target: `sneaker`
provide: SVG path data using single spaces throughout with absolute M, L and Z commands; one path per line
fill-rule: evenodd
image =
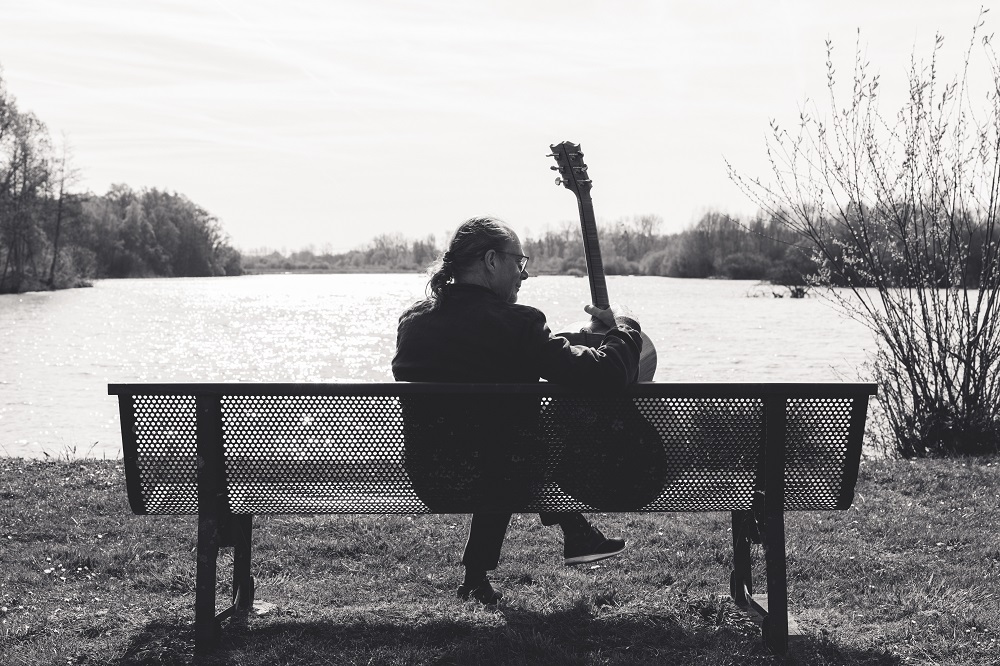
M 502 594 L 494 590 L 488 579 L 484 577 L 479 583 L 474 584 L 464 583 L 458 587 L 457 594 L 458 598 L 464 601 L 468 601 L 470 597 L 482 604 L 490 606 L 495 605 L 502 599 Z
M 625 550 L 626 542 L 621 539 L 608 539 L 595 527 L 591 527 L 573 536 L 566 535 L 564 550 L 565 564 L 572 566 L 597 561 L 618 555 Z

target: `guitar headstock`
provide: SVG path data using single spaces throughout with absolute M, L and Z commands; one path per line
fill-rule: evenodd
M 549 145 L 552 152 L 549 156 L 554 157 L 558 166 L 550 167 L 551 169 L 559 172 L 560 176 L 556 178 L 556 184 L 564 186 L 575 193 L 578 198 L 589 197 L 592 186 L 592 182 L 589 178 L 587 171 L 587 166 L 583 160 L 583 153 L 580 145 L 565 141 L 559 144 Z

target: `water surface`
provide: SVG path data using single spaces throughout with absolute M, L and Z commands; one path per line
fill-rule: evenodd
M 0 454 L 31 457 L 67 454 L 114 458 L 122 455 L 116 399 L 107 395 L 107 383 L 255 381 L 278 382 L 392 381 L 390 367 L 399 312 L 424 295 L 425 275 L 274 275 L 195 279 L 103 280 L 90 289 L 0 296 Z M 655 381 L 854 381 L 873 339 L 865 327 L 840 315 L 824 298 L 777 299 L 751 282 L 640 277 L 608 277 L 610 299 L 630 306 L 659 352 Z M 519 301 L 544 310 L 554 331 L 586 318 L 581 307 L 590 300 L 587 280 L 573 277 L 539 277 L 524 282 Z

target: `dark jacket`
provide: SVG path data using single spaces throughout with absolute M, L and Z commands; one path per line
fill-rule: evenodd
M 623 387 L 636 381 L 642 341 L 636 322 L 624 318 L 605 335 L 599 348 L 573 345 L 564 337 L 552 335 L 541 311 L 528 306 L 507 303 L 487 288 L 476 285 L 448 284 L 440 302 L 422 301 L 409 308 L 400 318 L 392 368 L 395 379 L 405 381 L 493 383 L 536 382 L 542 377 L 552 382 Z M 445 403 L 433 395 L 409 395 L 401 399 L 405 437 L 404 464 L 412 484 L 420 499 L 436 512 L 458 512 L 475 499 L 482 511 L 499 511 L 523 504 L 542 481 L 550 444 L 542 438 L 542 410 L 538 396 L 498 396 L 487 404 L 475 396 L 453 396 Z M 546 408 L 550 412 L 560 410 L 555 402 Z M 589 468 L 589 456 L 579 462 Z
M 542 312 L 530 306 L 508 303 L 484 286 L 463 284 L 446 285 L 441 302 L 427 300 L 416 303 L 400 317 L 397 334 L 397 345 L 391 368 L 395 379 L 405 381 L 459 382 L 535 382 L 541 378 L 558 383 L 625 386 L 636 381 L 642 342 L 637 322 L 624 317 L 616 318 L 618 325 L 607 333 L 598 348 L 573 345 L 564 337 L 553 335 Z

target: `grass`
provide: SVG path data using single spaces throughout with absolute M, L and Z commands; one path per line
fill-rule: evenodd
M 467 516 L 264 516 L 256 518 L 253 566 L 260 612 L 224 625 L 223 648 L 206 663 L 253 666 L 297 664 L 995 664 L 1000 643 L 1000 539 L 1000 461 L 979 460 L 865 461 L 851 511 L 788 514 L 789 608 L 805 634 L 793 654 L 782 660 L 764 652 L 757 628 L 726 597 L 731 556 L 728 514 L 612 514 L 593 517 L 606 533 L 627 535 L 632 545 L 626 555 L 591 568 L 563 567 L 559 529 L 541 527 L 535 515 L 516 516 L 509 531 L 501 566 L 493 578 L 507 597 L 498 611 L 455 600 Z M 193 517 L 133 516 L 127 507 L 121 463 L 104 461 L 31 461 L 2 457 L 0 473 L 0 664 L 187 664 L 192 662 L 196 523 Z M 220 603 L 228 596 L 225 552 L 220 569 Z

